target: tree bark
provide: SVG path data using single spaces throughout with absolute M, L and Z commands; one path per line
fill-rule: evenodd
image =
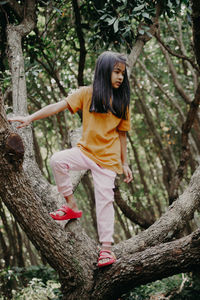
M 57 270 L 64 288 L 64 292 L 71 295 L 76 286 L 76 293 L 81 294 L 92 284 L 90 280 L 94 267 L 93 265 L 96 259 L 95 243 L 90 240 L 85 234 L 79 225 L 78 221 L 68 227 L 66 232 L 52 220 L 38 195 L 33 190 L 32 184 L 24 172 L 22 166 L 22 160 L 16 159 L 18 157 L 16 153 L 17 149 L 15 143 L 12 150 L 7 150 L 6 142 L 10 135 L 9 126 L 4 113 L 1 108 L 0 113 L 0 175 L 2 187 L 0 191 L 0 197 L 3 197 L 4 202 L 26 233 L 29 238 L 34 244 L 37 249 L 40 250 L 51 266 Z
M 192 270 L 198 270 L 200 265 L 200 255 L 199 251 L 200 241 L 200 228 L 190 235 L 179 240 L 159 245 L 160 246 L 151 247 L 139 253 L 133 255 L 125 254 L 121 256 L 117 263 L 104 274 L 98 273 L 95 283 L 92 299 L 105 300 L 115 300 L 124 293 L 131 290 L 139 285 L 144 284 L 173 275 L 180 272 L 188 272 Z M 109 277 L 112 280 L 108 280 Z
M 145 229 L 149 227 L 152 223 L 151 220 L 147 220 L 147 219 L 140 215 L 136 212 L 127 204 L 125 200 L 122 199 L 122 198 L 118 184 L 116 182 L 115 190 L 114 188 L 114 193 L 115 201 L 117 205 L 121 210 L 126 217 L 130 220 L 136 224 L 138 224 L 141 228 Z
M 188 186 L 184 192 L 168 209 L 154 224 L 144 231 L 136 236 L 128 240 L 124 243 L 119 244 L 116 248 L 116 252 L 130 253 L 134 253 L 146 249 L 147 247 L 156 245 L 162 242 L 167 242 L 173 238 L 182 231 L 187 222 L 193 218 L 194 213 L 198 208 L 200 204 L 200 183 L 199 179 L 200 173 L 200 167 L 198 167 L 194 173 Z

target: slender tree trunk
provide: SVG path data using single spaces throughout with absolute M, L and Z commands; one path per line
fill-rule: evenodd
M 25 267 L 25 264 L 23 252 L 22 233 L 20 232 L 19 227 L 16 221 L 14 221 L 13 224 L 13 231 L 15 232 L 14 236 L 15 236 L 13 243 L 15 243 L 15 250 L 14 254 L 16 257 L 17 266 L 21 267 Z
M 150 213 L 149 216 L 148 221 L 149 219 L 149 223 L 153 223 L 156 219 L 154 209 L 153 211 L 153 206 L 151 202 L 150 196 L 150 192 L 147 183 L 146 183 L 144 171 L 140 162 L 139 157 L 137 150 L 134 146 L 130 136 L 129 133 L 127 136 L 134 154 L 135 159 L 138 169 L 140 175 L 140 179 L 144 189 L 144 193 L 146 197 L 148 202 L 148 206 L 147 208 Z
M 175 164 L 172 153 L 171 149 L 168 147 L 164 147 L 160 136 L 157 129 L 156 128 L 155 123 L 151 114 L 144 100 L 144 95 L 139 95 L 139 93 L 135 90 L 137 94 L 139 102 L 135 105 L 140 106 L 140 108 L 144 115 L 145 119 L 145 121 L 149 127 L 152 133 L 154 142 L 158 153 L 158 155 L 160 158 L 163 169 L 163 182 L 165 186 L 168 193 L 169 195 L 169 190 L 172 177 L 174 172 Z M 138 82 L 134 76 L 132 75 L 139 91 L 142 93 L 141 88 Z
M 192 16 L 193 32 L 193 36 L 194 50 L 197 62 L 200 68 L 200 0 L 191 0 L 192 12 Z
M 188 142 L 189 136 L 188 136 L 191 129 L 199 107 L 200 99 L 200 83 L 196 91 L 195 97 L 190 106 L 190 109 L 188 113 L 187 118 L 185 122 L 182 127 L 182 150 L 179 165 L 171 182 L 171 185 L 169 195 L 169 203 L 171 204 L 178 196 L 178 189 L 181 181 L 185 172 L 186 167 L 190 157 L 190 151 Z
M 80 47 L 79 56 L 78 76 L 78 84 L 79 86 L 83 86 L 84 84 L 84 76 L 83 71 L 84 73 L 86 55 L 87 53 L 85 45 L 84 35 L 82 30 L 81 17 L 79 5 L 77 0 L 73 0 L 72 2 L 74 11 L 75 18 L 75 22 L 76 30 L 79 42 Z

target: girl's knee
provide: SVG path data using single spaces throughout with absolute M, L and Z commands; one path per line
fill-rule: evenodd
M 53 170 L 59 162 L 60 161 L 59 152 L 55 153 L 54 153 L 50 159 L 50 165 Z

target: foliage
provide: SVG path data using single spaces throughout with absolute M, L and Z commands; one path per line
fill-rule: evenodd
M 174 275 L 174 276 L 161 280 L 156 281 L 156 282 L 145 285 L 143 285 L 139 287 L 134 289 L 134 291 L 133 291 L 128 294 L 122 296 L 120 300 L 146 300 L 150 299 L 150 297 L 154 295 L 154 296 L 158 295 L 158 299 L 164 299 L 163 297 L 168 295 L 172 293 L 180 287 L 181 283 L 181 275 Z
M 2 270 L 0 275 L 1 281 L 0 292 L 0 299 L 6 299 L 1 297 L 11 295 L 13 300 L 29 299 L 31 300 L 38 299 L 38 295 L 40 295 L 40 299 L 52 299 L 56 300 L 63 299 L 60 290 L 60 286 L 55 271 L 48 267 L 44 266 L 32 266 L 28 268 L 15 268 Z M 120 300 L 147 300 L 154 296 L 155 297 L 169 297 L 174 300 L 197 300 L 200 291 L 199 278 L 191 274 L 180 274 L 148 284 L 140 286 L 129 293 L 121 296 Z M 7 290 L 1 288 L 6 281 L 7 286 Z
M 180 274 L 167 278 L 145 285 L 140 286 L 129 293 L 121 297 L 121 300 L 138 300 L 159 299 L 182 300 L 195 300 L 199 298 L 200 286 L 199 275 L 194 275 L 190 273 L 188 274 Z
M 200 292 L 200 286 L 199 273 L 198 275 L 194 273 L 195 274 L 188 274 L 188 277 L 184 285 L 184 286 L 180 292 L 176 293 L 173 294 L 171 298 L 173 300 L 186 300 L 184 299 L 191 300 L 195 300 L 199 298 Z
M 105 45 L 107 47 L 110 45 L 114 46 L 117 50 L 121 49 L 122 45 L 125 45 L 125 48 L 129 53 L 138 34 L 142 35 L 145 33 L 150 34 L 148 33 L 149 27 L 152 23 L 152 21 L 156 14 L 156 7 L 158 4 L 162 6 L 161 7 L 162 14 L 167 14 L 169 18 L 177 14 L 180 10 L 182 4 L 189 4 L 189 1 L 183 1 L 167 0 L 161 2 L 148 0 L 147 1 L 137 0 L 132 1 L 126 0 L 117 0 L 111 1 L 109 0 L 98 3 L 91 1 L 90 0 L 88 5 L 94 5 L 93 13 L 92 17 L 97 20 L 94 27 L 96 34 L 91 38 L 91 42 L 96 45 L 101 46 Z M 142 22 L 143 25 L 139 27 Z
M 39 266 L 32 266 L 25 268 L 21 268 L 17 267 L 1 270 L 0 277 L 0 289 L 1 295 L 7 296 L 12 294 L 14 298 L 12 299 L 26 299 L 26 295 L 30 295 L 31 299 L 36 299 L 37 293 L 41 292 L 41 299 L 47 299 L 48 296 L 51 299 L 60 299 L 54 297 L 60 293 L 59 290 L 58 278 L 56 272 L 52 268 L 45 266 L 41 265 Z
M 38 300 L 38 294 L 41 300 L 52 299 L 57 300 L 61 299 L 61 295 L 59 290 L 60 286 L 60 284 L 53 281 L 47 281 L 46 286 L 40 279 L 36 278 L 33 278 L 28 284 L 28 286 L 24 288 L 19 292 L 13 295 L 13 300 L 19 300 L 23 299 Z

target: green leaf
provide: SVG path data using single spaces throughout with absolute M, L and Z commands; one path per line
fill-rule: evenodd
M 118 30 L 119 20 L 117 19 L 114 24 L 114 32 L 116 33 Z
M 141 29 L 137 32 L 139 32 L 139 34 L 143 35 L 145 31 L 142 29 Z
M 151 19 L 150 15 L 148 13 L 144 12 L 143 14 L 142 12 L 142 15 L 144 18 Z
M 0 5 L 3 5 L 9 2 L 10 1 L 0 1 Z
M 109 16 L 106 14 L 102 16 L 101 15 L 100 20 L 103 20 Z
M 124 16 L 120 18 L 119 21 L 124 22 L 124 21 L 128 21 L 129 19 L 129 17 L 128 16 Z
M 172 4 L 170 0 L 168 0 L 167 6 L 170 8 L 172 8 L 173 5 Z
M 53 7 L 61 16 L 62 12 L 60 9 L 59 9 L 55 7 Z
M 113 19 L 108 19 L 104 20 L 109 24 L 107 25 L 112 25 L 116 20 L 116 18 L 111 18 Z
M 146 34 L 150 37 L 152 38 L 153 37 L 151 33 L 147 31 Z
M 138 5 L 140 6 L 134 8 L 133 10 L 134 12 L 141 11 L 144 7 L 145 5 L 143 3 L 142 5 Z

